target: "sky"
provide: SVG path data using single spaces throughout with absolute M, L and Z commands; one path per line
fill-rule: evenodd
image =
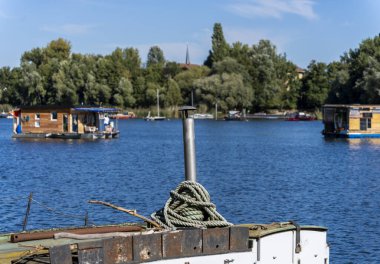
M 376 37 L 380 32 L 380 0 L 169 0 L 0 0 L 0 67 L 6 66 L 15 67 L 20 66 L 20 59 L 23 53 L 37 47 L 45 47 L 51 41 L 62 37 L 70 42 L 74 53 L 107 55 L 118 47 L 123 48 L 133 47 L 139 50 L 142 61 L 145 62 L 150 47 L 157 45 L 162 49 L 167 60 L 181 63 L 185 62 L 187 45 L 189 47 L 190 61 L 195 64 L 203 64 L 211 48 L 211 39 L 214 23 L 221 23 L 226 41 L 231 44 L 238 41 L 250 46 L 258 43 L 259 39 L 268 39 L 276 46 L 278 53 L 286 54 L 288 59 L 302 68 L 306 68 L 312 60 L 328 63 L 338 60 L 347 51 L 357 48 L 364 39 Z

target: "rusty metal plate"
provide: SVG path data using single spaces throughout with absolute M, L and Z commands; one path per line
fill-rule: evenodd
M 105 264 L 124 264 L 128 262 L 132 261 L 133 257 L 132 250 L 132 237 L 117 237 L 115 238 L 107 239 L 103 240 L 104 263 Z
M 141 262 L 149 261 L 158 260 L 162 258 L 162 239 L 161 234 L 151 234 L 149 235 L 143 235 L 133 236 L 133 257 L 134 261 Z
M 72 257 L 69 243 L 68 245 L 54 246 L 49 249 L 50 261 L 51 264 L 72 264 Z
M 183 232 L 181 231 L 172 231 L 174 232 L 164 233 L 162 235 L 162 252 L 163 258 L 173 258 L 182 256 L 182 250 L 183 246 L 182 244 Z
M 201 255 L 202 253 L 202 229 L 184 229 L 186 230 L 182 230 L 182 248 L 183 256 L 194 256 Z
M 214 254 L 227 253 L 229 250 L 229 235 L 230 231 L 229 228 L 212 228 L 210 229 L 204 229 L 203 232 L 203 253 L 206 254 Z
M 229 247 L 230 251 L 247 251 L 249 250 L 248 246 L 249 236 L 249 229 L 248 227 L 244 227 L 232 226 L 234 227 L 230 227 L 230 243 Z
M 78 257 L 79 263 L 103 264 L 104 262 L 103 247 L 102 249 L 103 244 L 104 243 L 100 240 L 96 241 L 87 242 L 79 243 L 78 246 Z
M 170 258 L 185 257 L 201 255 L 202 253 L 202 229 L 186 229 L 182 230 L 174 231 L 162 234 L 162 250 L 163 258 Z

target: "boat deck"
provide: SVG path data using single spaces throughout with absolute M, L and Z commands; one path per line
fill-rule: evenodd
M 191 263 L 210 263 L 218 259 L 235 258 L 238 263 L 250 263 L 260 256 L 258 250 L 264 250 L 262 257 L 268 253 L 268 259 L 272 259 L 269 255 L 286 245 L 290 250 L 285 256 L 292 259 L 292 254 L 296 254 L 293 243 L 304 245 L 303 254 L 307 252 L 310 257 L 315 259 L 318 251 L 318 258 L 325 261 L 327 249 L 325 242 L 327 228 L 315 226 L 300 226 L 287 222 L 285 223 L 259 224 L 246 224 L 229 227 L 204 229 L 196 228 L 184 228 L 176 230 L 160 230 L 148 229 L 142 225 L 130 224 L 114 226 L 29 232 L 0 235 L 0 263 L 10 263 L 17 259 L 19 263 L 50 263 L 54 264 L 79 263 L 139 263 L 143 262 L 166 263 L 185 263 L 191 259 Z M 310 234 L 313 239 L 318 238 L 323 243 L 311 251 L 307 248 Z M 264 241 L 272 241 L 276 237 L 274 245 Z M 260 240 L 263 246 L 268 245 L 260 249 Z
M 81 133 L 83 134 L 77 133 L 26 133 L 14 134 L 13 133 L 12 138 L 37 139 L 49 138 L 56 139 L 96 139 L 113 138 L 117 138 L 119 135 L 119 131 L 112 131 L 110 132 L 106 131 L 101 131 L 103 132 L 85 133 Z

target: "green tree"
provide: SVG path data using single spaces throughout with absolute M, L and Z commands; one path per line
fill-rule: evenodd
M 83 99 L 82 103 L 88 105 L 92 105 L 98 103 L 99 99 L 98 101 L 97 95 L 98 97 L 98 92 L 97 90 L 98 88 L 95 76 L 90 72 L 88 72 L 85 77 L 85 82 L 83 92 Z
M 228 56 L 229 56 L 229 50 L 230 48 L 224 37 L 224 35 L 221 23 L 215 23 L 213 28 L 212 43 L 212 50 L 209 51 L 209 55 L 204 64 L 210 67 L 216 62 L 220 61 L 224 59 Z
M 103 104 L 107 105 L 109 103 L 111 96 L 111 89 L 108 85 L 104 84 L 97 84 L 96 86 L 98 93 L 98 97 L 97 104 L 101 105 Z
M 379 101 L 379 96 L 372 85 L 377 83 L 375 76 L 379 74 L 378 69 L 378 64 L 380 61 L 380 35 L 373 38 L 369 38 L 361 42 L 358 48 L 350 51 L 342 57 L 341 61 L 348 64 L 349 78 L 347 82 L 347 89 L 346 90 L 349 94 L 349 99 L 348 103 L 366 103 Z
M 16 67 L 11 70 L 11 73 L 9 81 L 8 80 L 9 87 L 7 87 L 6 94 L 8 98 L 8 103 L 14 106 L 23 104 L 22 103 L 22 101 L 23 95 L 27 96 L 28 95 L 21 93 L 26 90 L 21 86 L 22 75 L 22 71 L 20 67 Z
M 117 106 L 124 108 L 127 107 L 133 107 L 136 101 L 136 100 L 133 96 L 133 90 L 131 82 L 127 79 L 125 78 L 121 78 L 113 96 L 113 100 Z
M 144 107 L 150 106 L 147 104 L 146 97 L 146 89 L 147 89 L 145 80 L 146 79 L 142 76 L 139 77 L 138 76 L 133 87 L 134 90 L 133 95 L 136 100 L 135 106 Z
M 243 108 L 247 108 L 251 106 L 252 98 L 253 97 L 252 90 L 244 84 L 244 79 L 242 75 L 237 73 L 224 73 L 220 74 L 214 74 L 208 77 L 197 80 L 194 84 L 196 88 L 200 91 L 200 94 L 202 101 L 200 102 L 206 104 L 210 109 L 217 103 L 220 109 L 226 112 L 227 111 L 233 109 L 237 109 L 242 110 Z
M 252 83 L 255 97 L 253 103 L 254 110 L 258 111 L 276 108 L 278 104 L 278 96 L 280 93 L 281 89 L 279 86 L 276 69 L 276 59 L 277 55 L 275 46 L 271 44 L 269 40 L 260 40 L 258 44 L 253 46 L 252 49 L 250 58 L 251 60 L 251 64 L 248 69 L 249 72 L 252 78 Z
M 58 61 L 67 60 L 70 58 L 71 50 L 71 46 L 70 42 L 65 40 L 61 38 L 59 38 L 59 39 L 51 41 L 43 51 L 45 61 L 47 61 L 51 59 L 57 59 Z
M 177 74 L 181 72 L 181 70 L 178 63 L 174 62 L 167 62 L 164 67 L 163 72 L 164 78 L 168 80 L 175 77 Z
M 321 107 L 325 102 L 328 96 L 330 88 L 329 78 L 327 70 L 327 65 L 324 63 L 313 61 L 309 64 L 305 75 L 302 80 L 303 84 L 302 86 L 299 107 L 303 109 L 317 109 Z
M 164 104 L 165 98 L 165 94 L 163 93 L 162 92 L 163 89 L 156 83 L 148 82 L 147 84 L 147 88 L 145 92 L 145 96 L 146 102 L 149 106 L 156 105 L 157 103 L 157 90 L 161 91 L 160 92 L 160 96 L 159 101 L 160 99 L 160 105 Z
M 340 62 L 333 62 L 328 65 L 328 74 L 329 78 L 330 88 L 327 100 L 326 98 L 326 103 L 336 104 L 349 102 L 349 92 L 348 83 L 349 77 L 348 64 Z
M 127 48 L 123 50 L 123 54 L 124 64 L 127 70 L 129 71 L 130 75 L 129 77 L 133 79 L 131 80 L 136 80 L 141 74 L 141 60 L 138 49 L 133 48 Z
M 9 104 L 11 100 L 10 96 L 12 92 L 13 88 L 11 84 L 11 79 L 12 73 L 10 67 L 4 67 L 0 68 L 0 104 Z
M 30 51 L 24 52 L 24 53 L 21 58 L 21 62 L 24 63 L 31 63 L 35 64 L 38 69 L 45 61 L 45 58 L 44 49 L 39 48 L 35 48 Z
M 363 102 L 371 104 L 379 104 L 380 102 L 380 61 L 379 61 L 372 57 L 369 57 L 368 67 L 364 70 L 363 75 L 363 76 L 356 84 L 356 88 L 362 90 L 363 92 L 363 96 L 361 99 Z
M 240 42 L 237 42 L 233 43 L 231 48 L 230 51 L 230 57 L 234 58 L 236 61 L 245 67 L 248 67 L 250 64 L 251 49 L 247 44 L 243 44 Z
M 168 87 L 166 95 L 166 99 L 165 102 L 167 106 L 173 107 L 175 108 L 182 103 L 181 91 L 180 90 L 179 86 L 175 80 L 171 78 L 168 81 Z
M 154 65 L 158 65 L 162 67 L 163 67 L 165 63 L 165 59 L 164 54 L 160 47 L 156 46 L 154 46 L 150 48 L 147 56 L 147 66 L 148 68 Z
M 27 105 L 32 105 L 43 104 L 45 103 L 44 98 L 46 91 L 43 85 L 42 78 L 38 72 L 34 64 L 23 63 L 21 67 L 22 71 L 22 76 L 20 82 L 23 91 L 23 95 L 21 99 L 22 104 Z
M 55 103 L 65 105 L 73 105 L 78 103 L 77 87 L 74 81 L 74 77 L 73 75 L 75 71 L 72 64 L 68 61 L 64 61 L 59 65 L 61 66 L 58 72 L 53 75 L 53 85 L 56 91 L 55 98 Z
M 181 92 L 181 96 L 183 99 L 183 103 L 187 105 L 191 105 L 191 93 L 194 92 L 193 95 L 194 103 L 197 104 L 197 99 L 194 82 L 199 79 L 203 78 L 209 75 L 210 71 L 209 67 L 204 66 L 200 66 L 202 67 L 192 67 L 177 74 L 174 78 L 174 79 L 177 83 L 179 86 Z M 198 96 L 200 92 L 201 91 L 198 91 Z
M 276 64 L 277 82 L 280 89 L 280 93 L 276 97 L 278 101 L 277 108 L 281 110 L 286 109 L 296 109 L 297 107 L 301 85 L 302 83 L 298 76 L 297 70 L 297 66 L 291 62 L 287 60 L 285 56 L 278 55 L 276 60 Z

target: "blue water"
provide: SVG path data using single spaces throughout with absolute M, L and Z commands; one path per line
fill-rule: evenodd
M 233 223 L 264 223 L 293 220 L 306 225 L 321 225 L 329 228 L 328 237 L 331 248 L 331 263 L 380 263 L 380 139 L 325 140 L 321 135 L 322 122 L 257 121 L 247 122 L 233 122 L 196 120 L 196 142 L 198 181 L 207 188 L 219 212 Z M 29 192 L 33 192 L 34 198 L 28 223 L 28 229 L 62 226 L 83 225 L 86 210 L 91 224 L 117 223 L 137 220 L 133 217 L 105 207 L 86 203 L 91 199 L 107 201 L 129 209 L 136 209 L 139 213 L 147 216 L 163 206 L 169 196 L 169 191 L 184 179 L 183 165 L 182 126 L 179 120 L 163 122 L 145 122 L 141 120 L 130 120 L 120 121 L 121 138 L 113 140 L 88 141 L 70 140 L 11 140 L 11 120 L 0 119 L 0 233 L 21 230 Z

